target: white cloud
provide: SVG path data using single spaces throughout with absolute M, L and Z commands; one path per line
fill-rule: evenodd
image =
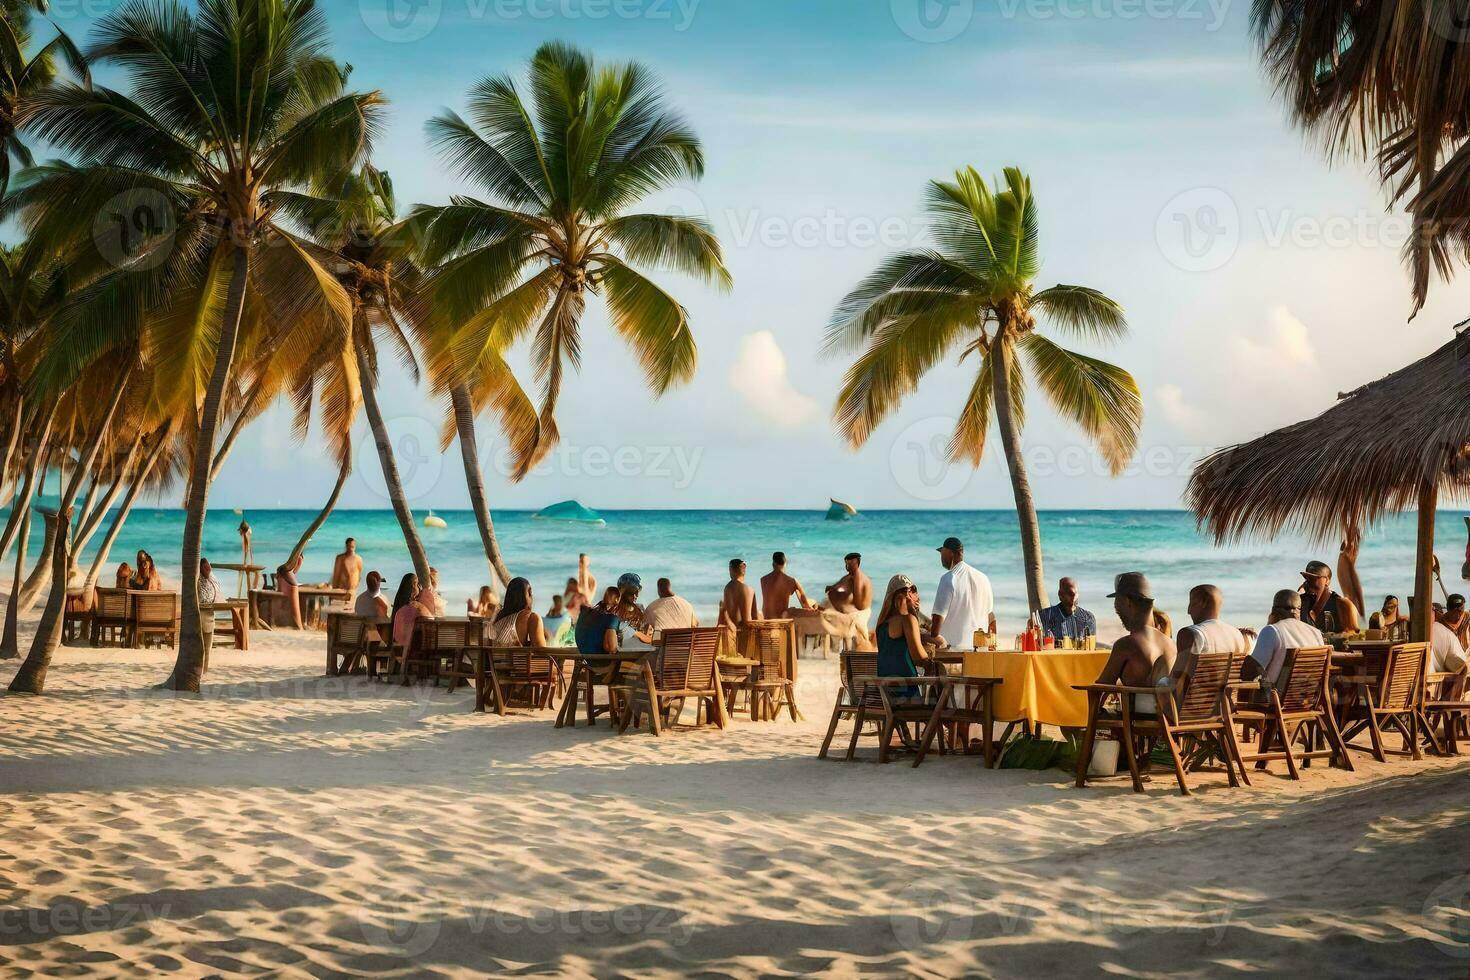
M 1298 369 L 1314 369 L 1318 366 L 1316 352 L 1307 326 L 1284 305 L 1278 305 L 1270 310 L 1266 335 L 1261 339 L 1238 335 L 1230 338 L 1230 350 L 1237 369 L 1259 371 L 1264 367 L 1276 373 L 1283 367 Z
M 815 419 L 819 410 L 815 400 L 797 390 L 790 381 L 787 358 L 770 331 L 758 331 L 741 338 L 738 355 L 730 373 L 730 385 L 746 402 L 750 409 L 768 423 L 778 428 L 789 430 L 801 428 Z
M 1207 430 L 1207 420 L 1204 412 L 1187 401 L 1184 391 L 1178 386 L 1173 384 L 1166 384 L 1159 387 L 1156 393 L 1156 400 L 1166 420 L 1183 433 L 1191 436 L 1204 434 Z

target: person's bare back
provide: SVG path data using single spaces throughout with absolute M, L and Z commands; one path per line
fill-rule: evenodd
M 721 625 L 736 628 L 759 618 L 756 595 L 754 590 L 743 581 L 747 566 L 743 560 L 734 559 L 729 564 L 731 578 L 724 590 L 721 606 Z
M 784 618 L 792 605 L 791 599 L 794 594 L 800 598 L 800 608 L 811 608 L 811 603 L 798 580 L 778 568 L 761 578 L 762 606 L 763 615 L 767 619 L 775 619 Z
M 347 550 L 336 556 L 331 582 L 332 588 L 343 589 L 355 595 L 362 574 L 363 562 L 355 550 L 355 541 L 348 539 Z

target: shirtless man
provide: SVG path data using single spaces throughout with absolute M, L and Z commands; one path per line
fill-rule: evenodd
M 851 613 L 862 613 L 865 617 L 870 612 L 873 592 L 871 579 L 860 569 L 861 555 L 857 553 L 849 553 L 844 560 L 847 574 L 827 589 L 831 607 L 836 610 Z
M 762 606 L 764 617 L 768 620 L 785 618 L 791 606 L 791 599 L 793 594 L 799 597 L 801 609 L 815 609 L 816 605 L 808 597 L 798 580 L 786 573 L 786 555 L 782 552 L 775 552 L 772 557 L 772 571 L 761 578 Z
M 331 581 L 332 587 L 345 590 L 355 595 L 362 573 L 363 561 L 356 552 L 355 539 L 350 537 L 345 540 L 345 551 L 336 556 Z
M 1167 678 L 1174 668 L 1177 654 L 1174 640 L 1152 627 L 1154 600 L 1148 580 L 1141 572 L 1131 572 L 1116 576 L 1114 593 L 1109 596 L 1115 600 L 1115 610 L 1129 633 L 1113 646 L 1110 658 L 1096 682 L 1100 684 L 1121 683 L 1125 686 L 1151 688 Z M 1133 711 L 1136 716 L 1155 717 L 1158 712 L 1156 697 L 1149 695 L 1133 695 Z
M 590 563 L 588 555 L 584 553 L 579 555 L 578 564 L 578 570 L 575 580 L 578 590 L 583 597 L 594 597 L 596 593 L 596 579 L 590 570 Z
M 741 559 L 731 559 L 729 564 L 730 580 L 723 592 L 719 622 L 721 626 L 737 629 L 748 622 L 760 619 L 755 590 L 744 582 L 747 564 Z

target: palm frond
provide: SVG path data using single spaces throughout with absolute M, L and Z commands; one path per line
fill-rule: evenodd
M 1061 415 L 1079 425 L 1087 436 L 1094 440 L 1114 475 L 1121 474 L 1135 455 L 1143 418 L 1142 398 L 1136 382 L 1127 371 L 1109 363 L 1064 349 L 1039 334 L 1031 333 L 1020 341 L 1037 382 Z

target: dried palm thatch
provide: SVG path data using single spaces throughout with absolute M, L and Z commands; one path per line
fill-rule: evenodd
M 1418 504 L 1423 490 L 1438 487 L 1441 496 L 1452 500 L 1470 496 L 1470 335 L 1460 335 L 1434 353 L 1348 395 L 1321 415 L 1212 454 L 1195 469 L 1187 491 L 1190 506 L 1202 526 L 1207 524 L 1217 541 L 1272 535 L 1286 529 L 1305 531 L 1325 541 L 1337 540 L 1346 526 L 1367 527 L 1385 513 L 1397 512 Z

